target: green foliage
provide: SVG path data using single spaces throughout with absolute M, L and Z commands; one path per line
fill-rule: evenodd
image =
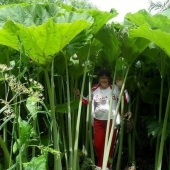
M 68 106 L 67 108 L 68 104 L 66 103 L 62 103 L 64 104 L 57 104 L 56 107 L 56 112 L 63 113 L 68 113 Z M 72 112 L 77 109 L 78 109 L 79 99 L 77 99 L 70 102 L 70 107 Z
M 99 41 L 100 39 L 100 41 L 103 45 L 103 52 L 105 53 L 107 62 L 109 63 L 107 64 L 114 66 L 114 64 L 118 58 L 120 54 L 120 40 L 119 42 L 118 38 L 115 33 L 114 25 L 104 26 L 98 33 L 97 36 L 96 36 Z
M 26 143 L 30 142 L 30 138 L 33 134 L 34 132 L 33 131 L 33 127 L 26 121 L 19 119 L 20 133 L 20 145 L 22 145 Z
M 126 17 L 128 19 L 139 27 L 135 29 L 130 30 L 130 37 L 141 37 L 149 40 L 157 45 L 169 56 L 170 56 L 170 51 L 168 46 L 170 38 L 170 33 L 169 35 L 170 30 L 169 28 L 170 20 L 166 17 L 162 15 L 157 15 L 153 16 L 149 15 L 146 11 L 139 11 L 138 13 L 134 14 L 127 14 Z
M 135 129 L 132 135 L 133 142 L 135 142 L 136 137 L 143 128 L 140 123 L 141 114 L 144 109 L 137 109 L 138 103 L 135 101 L 141 102 L 143 105 L 159 107 L 160 100 L 160 89 L 162 78 L 166 81 L 163 85 L 163 102 L 167 100 L 167 92 L 169 88 L 169 65 L 170 61 L 167 55 L 170 56 L 169 44 L 170 20 L 166 17 L 167 13 L 153 16 L 142 10 L 134 14 L 127 14 L 128 25 L 124 26 L 119 24 L 107 24 L 108 21 L 117 15 L 116 10 L 112 9 L 110 13 L 97 10 L 98 9 L 85 9 L 86 2 L 82 0 L 80 4 L 74 1 L 77 6 L 73 7 L 66 4 L 54 4 L 50 3 L 42 4 L 31 1 L 26 1 L 29 3 L 3 6 L 0 9 L 0 63 L 5 64 L 0 66 L 0 76 L 2 103 L 1 114 L 3 122 L 0 127 L 5 132 L 10 132 L 8 137 L 12 139 L 10 145 L 14 147 L 10 157 L 15 159 L 16 164 L 10 165 L 12 170 L 12 168 L 21 169 L 23 165 L 25 170 L 30 169 L 46 169 L 51 160 L 46 158 L 51 154 L 55 156 L 57 164 L 57 169 L 70 169 L 73 163 L 70 161 L 78 149 L 75 143 L 78 141 L 78 147 L 83 148 L 89 154 L 89 139 L 89 119 L 84 117 L 91 115 L 85 113 L 85 109 L 79 109 L 81 101 L 71 94 L 72 87 L 82 87 L 82 76 L 89 72 L 92 78 L 96 66 L 111 68 L 112 74 L 116 67 L 116 75 L 122 77 L 130 66 L 130 71 L 127 78 L 126 87 L 131 95 L 131 100 L 130 107 L 138 118 L 134 119 Z M 163 122 L 159 123 L 151 114 L 152 119 L 146 118 L 146 127 L 150 138 L 161 137 Z M 92 159 L 85 157 L 79 166 L 80 169 L 94 168 Z M 166 139 L 169 139 L 169 123 L 166 128 Z M 44 85 L 45 91 L 39 88 L 37 81 Z M 85 134 L 88 136 L 79 137 L 76 133 L 80 130 L 80 135 Z M 158 112 L 158 108 L 153 111 L 157 118 Z M 160 112 L 163 119 L 165 107 Z M 41 67 L 45 70 L 46 82 Z M 66 81 L 66 72 L 67 68 L 69 76 Z M 15 63 L 13 67 L 9 66 L 10 62 Z M 84 84 L 86 89 L 88 89 L 88 82 Z M 91 154 L 89 157 L 93 155 L 93 148 L 91 148 Z M 74 153 L 72 151 L 74 143 L 75 144 Z M 79 164 L 74 161 L 76 168 Z M 79 7 L 84 9 L 77 9 L 74 7 Z M 30 81 L 30 77 L 36 79 Z M 149 113 L 149 107 L 145 108 Z M 77 109 L 80 113 L 77 117 Z M 51 144 L 55 145 L 51 147 L 47 147 Z M 54 67 L 50 65 L 54 62 Z M 46 97 L 42 102 L 43 96 Z M 45 146 L 42 146 L 45 140 Z M 81 120 L 81 126 L 79 124 Z
M 47 158 L 47 154 L 43 154 L 45 155 L 40 155 L 42 156 L 32 158 L 30 162 L 26 163 L 24 163 L 24 170 L 41 170 L 39 169 L 44 170 L 46 170 Z
M 153 138 L 160 137 L 161 137 L 163 125 L 163 121 L 160 122 L 160 123 L 155 119 L 151 116 L 149 115 L 147 116 L 142 116 L 142 121 L 146 123 L 146 127 L 148 134 L 148 136 L 152 136 Z M 166 135 L 165 139 L 167 139 L 170 135 L 170 122 L 168 122 L 167 125 L 166 131 Z
M 58 2 L 62 2 L 62 0 L 61 1 L 59 0 L 1 0 L 0 3 L 2 5 L 8 4 L 21 3 L 49 3 Z
M 27 98 L 26 106 L 29 112 L 33 118 L 35 120 L 37 116 L 38 107 L 37 104 L 39 102 L 39 98 L 36 96 L 32 96 Z

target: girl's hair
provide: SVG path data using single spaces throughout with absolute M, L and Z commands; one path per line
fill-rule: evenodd
M 111 72 L 109 70 L 105 69 L 101 69 L 98 74 L 98 78 L 102 77 L 103 76 L 107 77 L 107 78 L 111 79 Z

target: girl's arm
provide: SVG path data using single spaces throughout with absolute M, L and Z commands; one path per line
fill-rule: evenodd
M 74 89 L 73 92 L 79 99 L 81 94 L 79 90 L 79 89 Z M 89 104 L 88 103 L 88 96 L 86 97 L 83 96 L 82 99 L 82 103 L 85 105 Z

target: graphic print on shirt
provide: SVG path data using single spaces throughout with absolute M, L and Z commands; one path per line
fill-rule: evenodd
M 116 98 L 114 94 L 112 96 L 112 100 L 116 100 Z
M 112 106 L 111 112 L 110 114 L 110 118 L 112 119 L 115 113 L 116 103 L 117 105 L 117 99 L 116 94 L 117 94 L 115 90 L 117 89 L 115 87 L 113 91 L 114 94 L 112 94 L 112 90 L 109 86 L 107 89 L 100 89 L 99 87 L 93 91 L 93 107 L 94 105 L 93 110 L 94 108 L 93 113 L 95 114 L 93 114 L 96 119 L 103 120 L 107 120 L 108 118 L 109 111 L 110 105 L 110 100 L 111 98 Z

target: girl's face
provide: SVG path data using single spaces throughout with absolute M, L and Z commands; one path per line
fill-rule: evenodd
M 101 76 L 103 77 L 99 77 L 99 83 L 101 88 L 104 89 L 108 88 L 109 86 L 109 78 L 105 76 Z

